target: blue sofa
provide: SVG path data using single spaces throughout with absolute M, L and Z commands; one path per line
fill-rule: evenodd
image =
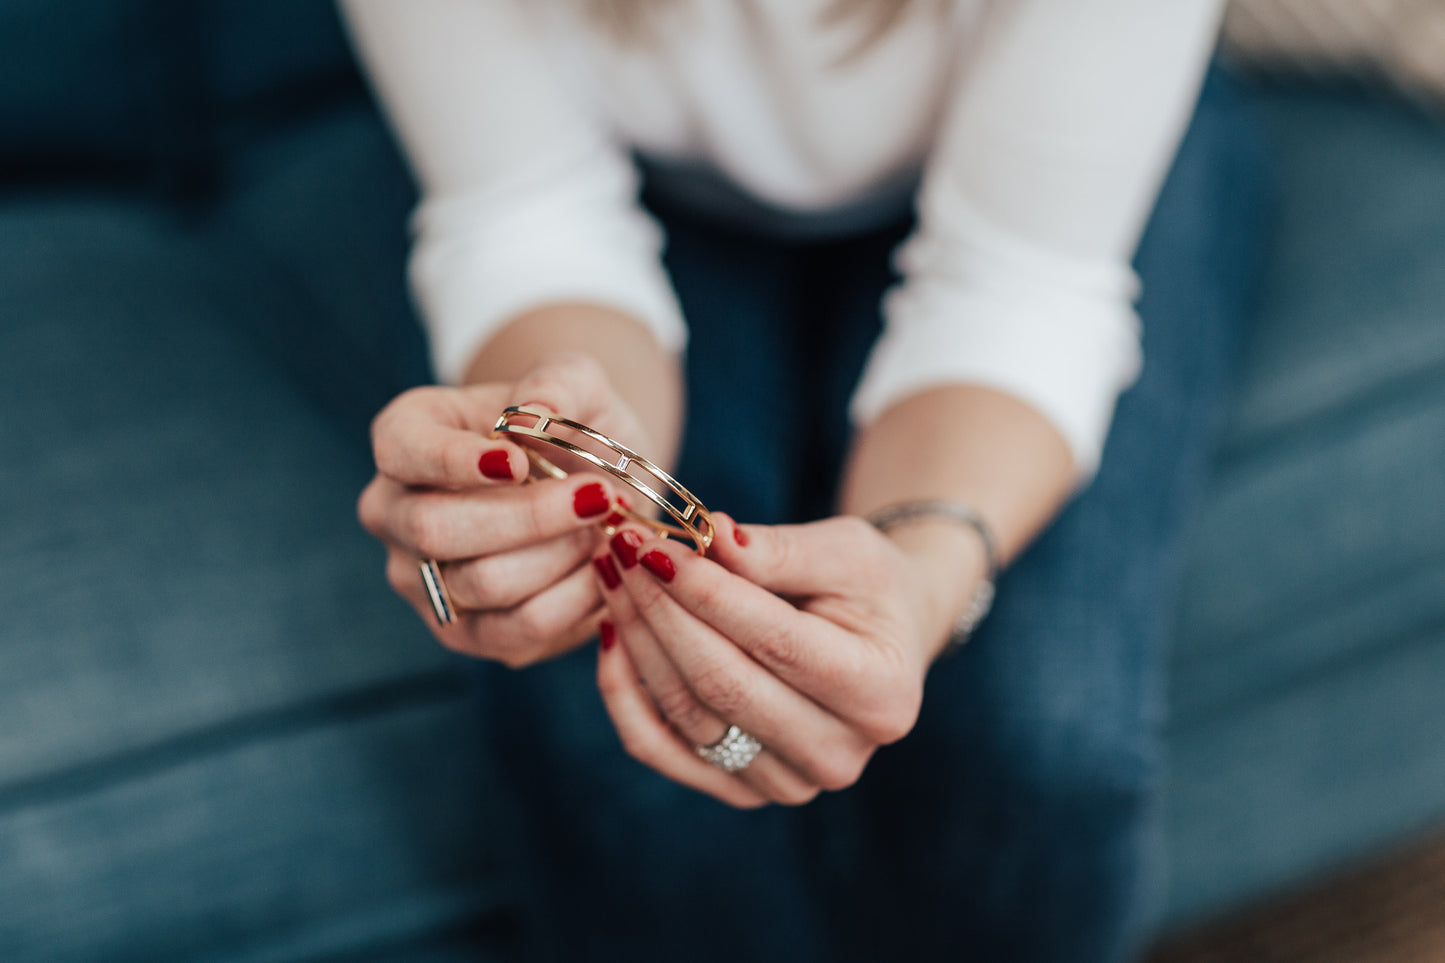
M 505 960 L 518 937 L 498 854 L 507 831 L 456 666 L 382 583 L 380 550 L 354 523 L 353 498 L 368 478 L 367 419 L 395 391 L 426 378 L 424 352 L 402 284 L 410 181 L 358 78 L 329 3 L 275 0 L 0 0 L 0 693 L 0 960 Z M 1376 850 L 1445 817 L 1445 180 L 1445 129 L 1391 100 L 1353 90 L 1258 90 L 1259 113 L 1276 147 L 1281 202 L 1272 256 L 1178 615 L 1170 747 L 1171 926 L 1219 912 Z

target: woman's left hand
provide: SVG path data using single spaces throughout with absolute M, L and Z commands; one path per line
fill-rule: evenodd
M 718 534 L 707 559 L 677 543 L 625 528 L 612 538 L 610 555 L 597 558 L 594 568 L 612 617 L 604 629 L 598 668 L 598 686 L 623 743 L 631 755 L 672 779 L 739 807 L 809 802 L 820 791 L 852 786 L 877 748 L 906 736 L 916 722 L 927 668 L 938 647 L 931 622 L 940 608 L 916 560 L 860 518 L 843 516 L 805 525 L 739 527 L 729 517 L 714 515 Z M 757 739 L 765 748 L 743 771 L 729 775 L 698 756 L 694 748 L 719 741 L 732 723 Z

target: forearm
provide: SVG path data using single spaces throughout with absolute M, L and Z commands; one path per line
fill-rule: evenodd
M 643 450 L 641 454 L 665 467 L 672 467 L 680 437 L 683 411 L 682 375 L 679 361 L 663 348 L 643 324 L 613 309 L 586 303 L 560 303 L 532 309 L 513 319 L 495 333 L 478 352 L 467 369 L 467 383 L 517 381 L 543 358 L 561 351 L 576 351 L 590 355 L 602 365 L 614 390 L 633 409 L 648 436 L 644 439 L 620 439 Z
M 984 387 L 961 385 L 936 388 L 907 397 L 884 412 L 856 440 L 845 475 L 840 508 L 845 513 L 866 515 L 885 506 L 918 499 L 945 499 L 967 504 L 986 520 L 996 537 L 1002 562 L 1010 561 L 1048 524 L 1071 493 L 1078 478 L 1070 451 L 1062 435 L 1036 410 L 1009 395 Z M 977 577 L 985 573 L 982 546 L 976 534 L 952 522 L 941 520 L 900 526 L 889 534 L 919 565 L 919 576 L 928 580 L 934 607 L 924 617 L 934 655 L 946 640 L 949 628 L 968 603 Z

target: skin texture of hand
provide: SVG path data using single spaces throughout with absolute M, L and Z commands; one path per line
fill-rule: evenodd
M 921 562 L 862 520 L 845 516 L 801 526 L 739 526 L 725 515 L 714 514 L 719 533 L 706 560 L 675 543 L 627 527 L 617 534 L 598 565 L 598 588 L 610 611 L 599 652 L 598 685 L 623 744 L 631 755 L 671 779 L 739 807 L 807 803 L 821 791 L 852 786 L 877 747 L 904 737 L 917 719 L 925 674 L 935 650 L 925 614 L 938 607 L 916 575 Z M 715 742 L 734 723 L 766 747 L 744 771 L 729 775 L 697 756 L 693 747 Z
M 599 365 L 582 355 L 568 354 L 547 358 L 514 384 L 495 383 L 456 388 L 424 387 L 402 394 L 375 418 L 372 434 L 377 473 L 358 501 L 358 514 L 364 527 L 387 546 L 387 581 L 415 608 L 442 644 L 461 653 L 518 667 L 549 658 L 576 646 L 594 635 L 603 604 L 589 562 L 601 545 L 599 524 L 616 506 L 616 490 L 609 478 L 590 472 L 525 484 L 529 467 L 525 453 L 513 443 L 487 438 L 504 406 L 539 402 L 629 443 L 647 444 L 640 423 L 611 389 Z M 459 619 L 450 626 L 438 626 L 416 567 L 424 558 L 437 558 Z

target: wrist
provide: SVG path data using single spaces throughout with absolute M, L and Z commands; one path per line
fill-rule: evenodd
M 919 620 L 921 653 L 925 665 L 931 665 L 953 642 L 960 621 L 977 599 L 980 587 L 990 576 L 991 567 L 985 543 L 977 531 L 943 518 L 920 518 L 886 533 L 908 561 L 910 568 L 909 582 L 917 588 L 916 608 Z

